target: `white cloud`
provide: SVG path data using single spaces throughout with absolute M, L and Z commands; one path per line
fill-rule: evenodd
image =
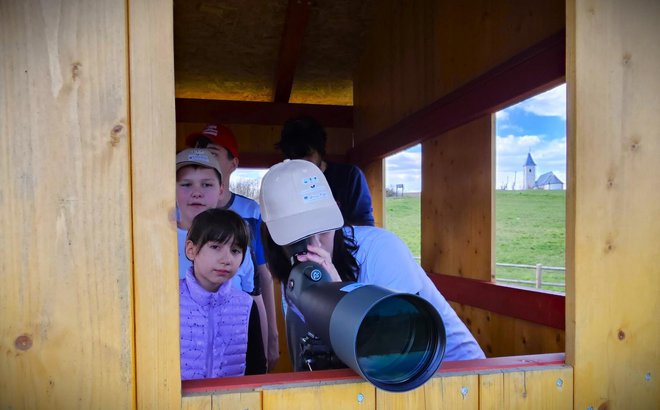
M 556 116 L 566 120 L 566 94 L 565 83 L 550 90 L 521 102 L 509 108 L 512 109 L 519 108 L 530 113 L 541 116 Z
M 405 192 L 421 192 L 421 151 L 419 146 L 415 146 L 391 156 L 386 159 L 386 179 L 385 183 L 387 187 L 403 184 Z

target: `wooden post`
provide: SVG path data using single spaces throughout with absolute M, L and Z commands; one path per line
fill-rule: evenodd
M 535 276 L 535 287 L 539 290 L 542 286 L 542 274 L 543 270 L 542 268 L 542 264 L 538 263 L 537 265 L 536 263 Z
M 567 362 L 574 366 L 575 409 L 628 408 L 632 409 L 657 408 L 660 401 L 660 368 L 659 351 L 660 329 L 658 296 L 660 292 L 660 192 L 657 185 L 660 172 L 660 118 L 658 114 L 660 89 L 660 42 L 660 3 L 656 0 L 604 0 L 596 2 L 569 0 L 567 4 L 567 74 L 568 136 L 567 228 L 566 327 Z

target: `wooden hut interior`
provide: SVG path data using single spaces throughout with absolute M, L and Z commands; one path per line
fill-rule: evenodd
M 653 1 L 499 0 L 446 1 L 302 0 L 135 0 L 80 4 L 72 1 L 0 2 L 0 166 L 3 170 L 0 257 L 5 284 L 0 292 L 0 343 L 5 358 L 0 366 L 0 406 L 8 408 L 78 407 L 215 409 L 220 408 L 288 409 L 295 408 L 657 408 L 660 402 L 659 305 L 660 194 L 655 176 L 660 172 L 658 128 L 660 2 Z M 364 171 L 372 193 L 376 225 L 384 226 L 384 157 L 422 143 L 421 264 L 473 334 L 489 358 L 465 363 L 447 361 L 425 386 L 400 395 L 379 390 L 348 370 L 291 373 L 282 322 L 280 328 L 281 359 L 269 375 L 180 382 L 178 292 L 174 212 L 174 154 L 184 147 L 185 136 L 214 121 L 230 127 L 239 141 L 241 167 L 266 168 L 283 159 L 275 147 L 284 120 L 302 113 L 318 118 L 328 132 L 328 154 L 331 160 L 356 164 Z M 563 83 L 567 84 L 567 152 L 566 295 L 494 284 L 494 112 Z

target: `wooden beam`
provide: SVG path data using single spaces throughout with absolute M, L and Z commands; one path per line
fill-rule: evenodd
M 270 154 L 249 152 L 240 153 L 239 161 L 239 166 L 242 168 L 269 168 L 273 165 L 278 163 L 284 160 L 284 156 L 280 151 L 275 151 Z M 330 154 L 326 155 L 326 159 L 334 163 L 346 163 L 346 156 Z
M 529 290 L 500 285 L 492 282 L 469 279 L 452 275 L 436 274 L 430 274 L 429 276 L 447 300 L 487 310 L 499 314 L 524 320 L 558 329 L 565 329 L 565 296 L 550 292 L 535 290 Z
M 288 102 L 290 98 L 295 71 L 297 66 L 304 41 L 305 32 L 308 24 L 311 6 L 311 1 L 289 0 L 283 34 L 281 39 L 278 63 L 275 79 L 275 85 L 274 102 Z
M 176 98 L 176 122 L 203 123 L 219 122 L 225 124 L 281 125 L 288 119 L 295 116 L 304 115 L 312 116 L 322 123 L 326 128 L 353 128 L 353 106 L 302 104 L 277 103 L 267 102 L 215 100 Z
M 260 375 L 191 380 L 182 381 L 182 392 L 184 396 L 225 392 L 236 390 L 248 390 L 270 388 L 289 388 L 298 385 L 306 385 L 330 383 L 353 383 L 363 381 L 352 369 L 336 369 L 307 372 L 275 373 Z M 473 360 L 453 361 L 444 361 L 436 374 L 449 376 L 456 373 L 467 374 L 487 374 L 495 372 L 515 371 L 521 369 L 530 370 L 561 366 L 565 364 L 565 353 L 543 354 L 503 357 Z
M 349 152 L 349 163 L 366 164 L 431 138 L 490 113 L 495 112 L 507 106 L 523 100 L 562 83 L 565 78 L 565 32 L 562 31 L 528 49 L 463 86 L 403 119 L 389 128 L 361 142 Z

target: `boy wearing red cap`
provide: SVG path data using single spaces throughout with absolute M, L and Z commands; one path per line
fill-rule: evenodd
M 247 222 L 251 229 L 252 237 L 250 247 L 252 251 L 252 257 L 255 268 L 254 286 L 255 290 L 252 294 L 260 310 L 263 337 L 269 370 L 273 368 L 279 357 L 279 349 L 278 334 L 276 322 L 273 283 L 271 275 L 267 267 L 260 234 L 260 227 L 262 220 L 259 206 L 257 202 L 244 196 L 229 191 L 229 183 L 231 174 L 238 168 L 239 160 L 238 144 L 234 135 L 230 129 L 220 124 L 209 124 L 200 132 L 189 135 L 186 139 L 186 145 L 190 147 L 205 148 L 211 152 L 217 159 L 227 185 L 218 202 L 218 208 L 229 209 L 237 213 Z

